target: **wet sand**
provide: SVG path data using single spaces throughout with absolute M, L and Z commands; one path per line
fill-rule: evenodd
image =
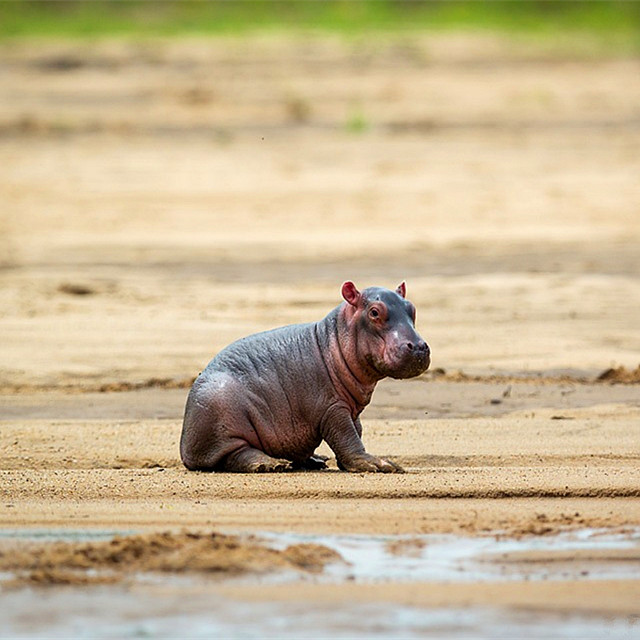
M 639 60 L 552 56 L 538 49 L 483 38 L 438 36 L 370 46 L 333 40 L 209 42 L 1 45 L 0 164 L 0 528 L 37 528 L 337 533 L 546 535 L 566 529 L 640 525 L 640 399 L 636 369 L 640 363 L 640 184 Z M 414 381 L 382 382 L 363 418 L 366 447 L 407 467 L 403 476 L 349 475 L 336 470 L 261 477 L 190 473 L 181 466 L 177 449 L 182 411 L 189 383 L 217 351 L 237 337 L 287 323 L 315 320 L 339 303 L 339 286 L 345 280 L 393 287 L 406 278 L 409 296 L 418 308 L 418 329 L 432 346 L 434 373 Z M 472 604 L 637 615 L 638 581 L 577 581 L 499 585 L 318 585 L 272 587 L 267 597 L 324 601 L 347 598 L 440 607 Z M 262 588 L 243 585 L 232 597 L 263 598 Z M 624 369 L 598 380 L 610 367 Z

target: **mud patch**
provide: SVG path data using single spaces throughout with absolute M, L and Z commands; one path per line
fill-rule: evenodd
M 610 368 L 602 372 L 597 379 L 600 382 L 606 382 L 614 384 L 636 384 L 640 383 L 640 365 L 631 371 L 623 366 L 615 368 Z
M 94 294 L 98 292 L 92 287 L 84 284 L 74 283 L 66 282 L 68 283 L 63 283 L 58 287 L 58 291 L 69 295 L 78 296 L 86 296 Z
M 396 538 L 387 542 L 386 547 L 386 551 L 392 555 L 403 556 L 419 557 L 422 555 L 422 551 L 426 545 L 426 541 L 422 538 Z
M 244 538 L 216 533 L 178 533 L 165 532 L 115 537 L 105 541 L 44 543 L 40 542 L 24 542 L 0 549 L 0 571 L 15 573 L 14 584 L 100 584 L 117 582 L 132 574 L 144 572 L 179 573 L 199 573 L 211 575 L 235 576 L 245 573 L 265 573 L 277 571 L 301 571 L 319 574 L 327 564 L 341 561 L 341 555 L 325 546 L 313 543 L 292 544 L 281 550 L 269 548 L 253 537 Z

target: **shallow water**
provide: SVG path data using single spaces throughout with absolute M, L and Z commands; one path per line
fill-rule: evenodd
M 309 542 L 323 544 L 339 552 L 350 566 L 333 565 L 325 570 L 326 579 L 340 579 L 346 576 L 351 580 L 366 582 L 395 581 L 465 582 L 515 580 L 564 580 L 577 578 L 594 580 L 636 578 L 640 573 L 640 527 L 616 533 L 605 530 L 589 529 L 561 533 L 550 536 L 527 536 L 517 539 L 492 535 L 473 537 L 448 535 L 396 536 L 373 536 L 355 535 L 335 536 L 284 534 L 262 535 L 278 548 L 294 543 Z M 596 551 L 638 548 L 638 560 L 621 562 L 589 560 L 589 571 L 585 574 L 584 563 L 576 563 L 576 567 L 567 567 L 566 563 L 527 563 L 511 563 L 514 567 L 506 567 L 496 558 L 501 554 L 517 552 L 546 551 L 552 554 L 564 551 Z
M 640 634 L 640 622 L 627 619 L 607 619 L 570 615 L 548 615 L 477 608 L 426 609 L 388 604 L 359 604 L 325 605 L 293 603 L 261 603 L 227 600 L 205 594 L 131 590 L 121 587 L 114 588 L 98 587 L 92 590 L 60 589 L 35 592 L 30 588 L 2 596 L 3 622 L 2 637 L 101 638 L 269 638 L 424 638 L 605 638 L 612 640 L 635 638 Z
M 603 638 L 640 638 L 640 619 L 547 614 L 489 608 L 425 608 L 383 604 L 272 602 L 248 602 L 221 598 L 212 587 L 221 581 L 183 575 L 146 574 L 131 582 L 112 586 L 25 588 L 0 592 L 0 637 L 151 638 L 185 637 L 266 638 L 399 638 L 435 637 L 442 638 Z M 515 580 L 582 580 L 636 578 L 640 572 L 637 558 L 625 562 L 588 561 L 589 573 L 585 576 L 583 560 L 556 568 L 553 563 L 515 563 L 506 571 L 496 554 L 519 552 L 598 551 L 640 548 L 640 528 L 617 532 L 602 530 L 583 530 L 542 537 L 503 538 L 499 536 L 463 537 L 448 535 L 398 536 L 260 534 L 269 545 L 278 548 L 301 542 L 323 543 L 339 552 L 346 562 L 329 565 L 322 576 L 302 576 L 292 573 L 233 578 L 234 583 L 261 584 L 266 590 L 275 583 L 299 580 L 338 584 L 348 581 L 362 584 L 409 582 L 489 582 Z M 7 530 L 0 532 L 0 539 L 66 540 L 71 541 L 107 539 L 130 531 Z

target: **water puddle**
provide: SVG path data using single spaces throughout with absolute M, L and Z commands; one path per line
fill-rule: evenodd
M 264 538 L 278 549 L 290 544 L 309 543 L 323 544 L 337 551 L 346 560 L 347 566 L 338 564 L 327 567 L 324 574 L 325 579 L 347 579 L 362 582 L 406 581 L 435 582 L 462 582 L 520 580 L 614 579 L 637 578 L 640 574 L 640 528 L 629 528 L 621 532 L 593 529 L 570 531 L 548 536 L 527 536 L 517 539 L 491 535 L 475 537 L 465 537 L 450 535 L 396 536 L 333 535 L 263 534 Z

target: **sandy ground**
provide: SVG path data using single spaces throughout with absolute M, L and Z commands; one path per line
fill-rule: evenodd
M 640 524 L 640 394 L 636 378 L 596 381 L 610 366 L 632 371 L 640 364 L 640 62 L 635 59 L 596 59 L 478 37 L 440 36 L 378 42 L 256 39 L 251 41 L 1 45 L 0 61 L 0 528 L 39 527 L 389 533 L 457 532 L 467 535 L 499 530 L 515 536 L 548 533 L 564 527 L 617 527 Z M 237 337 L 278 325 L 320 318 L 339 302 L 339 287 L 344 280 L 395 287 L 403 278 L 418 309 L 418 328 L 432 347 L 434 373 L 414 381 L 382 383 L 364 417 L 366 447 L 401 463 L 409 472 L 401 476 L 349 475 L 336 470 L 262 477 L 189 473 L 179 465 L 177 446 L 188 383 L 217 351 Z M 271 590 L 273 597 L 369 599 L 437 606 L 482 603 L 575 611 L 593 608 L 627 616 L 638 612 L 638 581 L 576 582 L 467 586 L 462 590 L 435 585 L 331 588 L 319 585 Z M 242 598 L 258 597 L 245 584 Z

